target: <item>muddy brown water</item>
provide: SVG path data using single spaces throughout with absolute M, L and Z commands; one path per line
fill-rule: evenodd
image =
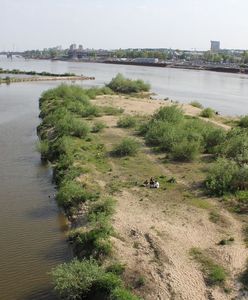
M 39 154 L 36 150 L 37 135 L 36 128 L 40 121 L 38 117 L 39 112 L 38 99 L 42 91 L 56 85 L 56 83 L 50 84 L 20 83 L 13 85 L 0 85 L 0 300 L 56 299 L 51 287 L 50 271 L 55 266 L 70 259 L 71 253 L 65 240 L 66 220 L 60 212 L 54 200 L 55 188 L 52 184 L 51 169 L 41 164 Z

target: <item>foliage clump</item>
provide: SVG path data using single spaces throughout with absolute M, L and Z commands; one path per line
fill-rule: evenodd
M 135 139 L 131 138 L 124 138 L 119 144 L 115 146 L 112 152 L 113 155 L 116 156 L 122 157 L 127 156 L 134 156 L 137 152 L 139 148 L 139 144 L 138 143 Z
M 211 118 L 215 115 L 215 111 L 213 109 L 209 108 L 204 108 L 206 109 L 203 109 L 200 115 L 201 116 L 205 118 Z
M 115 92 L 117 93 L 121 93 L 128 94 L 133 93 L 148 92 L 150 89 L 150 85 L 142 80 L 134 80 L 127 78 L 125 78 L 122 74 L 118 74 L 110 81 L 111 82 L 105 86 L 111 89 Z

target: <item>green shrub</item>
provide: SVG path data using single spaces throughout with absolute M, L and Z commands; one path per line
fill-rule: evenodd
M 112 250 L 112 246 L 109 240 L 109 236 L 113 231 L 112 226 L 105 220 L 96 224 L 94 228 L 87 231 L 83 231 L 79 229 L 71 231 L 69 235 L 69 239 L 72 243 L 74 252 L 78 257 L 82 258 L 86 258 L 93 257 L 98 259 L 106 256 L 111 254 Z
M 111 265 L 106 268 L 106 271 L 109 272 L 113 273 L 117 275 L 122 275 L 124 273 L 125 269 L 125 265 L 121 264 L 116 262 L 116 263 L 111 264 Z
M 204 111 L 203 109 L 200 115 L 201 116 L 205 118 L 211 118 L 215 115 L 215 111 L 213 109 L 209 108 L 205 108 Z
M 238 124 L 239 126 L 244 128 L 248 128 L 248 115 L 247 115 L 243 117 L 242 117 L 239 122 Z
M 193 101 L 189 103 L 191 104 L 190 105 L 194 107 L 196 107 L 200 109 L 203 109 L 203 105 L 197 101 Z
M 171 154 L 173 159 L 177 161 L 192 161 L 194 160 L 199 156 L 200 152 L 200 146 L 199 142 L 195 141 L 189 141 L 184 139 L 183 141 L 177 144 L 173 145 Z
M 119 288 L 123 286 L 122 280 L 116 275 L 113 273 L 112 273 L 109 272 L 104 274 L 96 280 L 96 281 L 93 288 L 98 289 L 96 290 L 103 292 L 101 293 L 105 294 L 109 295 L 114 289 Z
M 150 90 L 150 85 L 141 80 L 133 80 L 126 78 L 121 74 L 117 74 L 117 76 L 111 80 L 111 81 L 109 84 L 105 85 L 114 91 L 114 92 L 128 94 L 133 93 L 146 92 Z
M 204 142 L 205 140 L 205 148 L 208 153 L 212 153 L 216 151 L 216 147 L 224 142 L 226 138 L 226 132 L 222 129 L 214 128 L 212 129 L 207 131 L 205 135 Z
M 111 216 L 114 212 L 115 201 L 111 198 L 106 198 L 106 199 L 98 201 L 97 202 L 92 204 L 88 212 L 88 217 L 90 221 L 92 221 L 97 220 L 100 214 L 101 214 L 107 217 L 107 216 Z
M 169 123 L 174 123 L 172 124 L 180 123 L 184 118 L 183 112 L 182 109 L 175 105 L 171 106 L 169 106 L 160 108 L 160 109 L 153 114 L 152 120 L 156 120 L 165 121 Z
M 41 159 L 43 160 L 47 160 L 49 156 L 49 144 L 48 140 L 40 140 L 37 145 L 37 149 L 41 154 Z
M 128 128 L 135 127 L 137 123 L 137 121 L 136 117 L 132 116 L 124 116 L 120 118 L 117 123 L 117 126 L 121 128 Z
M 139 300 L 141 299 L 136 296 L 132 295 L 132 293 L 126 289 L 122 288 L 116 288 L 116 289 L 112 291 L 110 298 L 110 300 Z
M 94 105 L 89 105 L 87 106 L 86 106 L 84 110 L 81 114 L 82 117 L 95 117 L 100 116 L 100 108 Z
M 217 153 L 227 158 L 235 160 L 239 165 L 247 164 L 248 162 L 248 133 L 246 130 L 238 129 L 234 129 L 229 132 L 228 133 L 225 141 L 221 144 L 219 146 L 217 150 Z
M 74 118 L 72 121 L 71 128 L 72 132 L 71 133 L 72 135 L 81 138 L 85 138 L 88 134 L 90 131 L 88 124 L 84 122 L 79 119 Z
M 68 181 L 63 184 L 60 188 L 58 192 L 56 197 L 58 204 L 64 208 L 64 209 L 68 209 L 72 207 L 72 206 L 76 206 L 81 203 L 86 201 L 87 200 L 91 200 L 96 198 L 97 196 L 87 192 L 82 185 L 76 182 L 72 181 Z
M 94 133 L 97 133 L 102 131 L 106 126 L 103 122 L 99 121 L 96 121 L 93 125 L 92 130 L 90 130 Z
M 131 138 L 124 138 L 119 144 L 115 146 L 112 152 L 113 155 L 122 157 L 123 156 L 133 156 L 137 153 L 139 146 L 139 145 L 137 141 Z
M 207 189 L 209 193 L 219 196 L 223 195 L 228 192 L 232 192 L 234 190 L 233 181 L 238 171 L 238 167 L 236 163 L 232 161 L 225 159 L 220 158 L 217 161 L 214 165 L 210 170 L 205 183 Z
M 94 260 L 87 260 L 79 261 L 75 259 L 69 263 L 65 263 L 60 265 L 54 269 L 52 271 L 53 282 L 55 287 L 55 291 L 57 292 L 61 299 L 75 300 L 79 300 L 86 296 L 90 291 L 97 280 L 104 276 L 104 272 L 103 271 Z
M 104 106 L 102 107 L 101 108 L 101 112 L 105 115 L 119 115 L 123 113 L 124 111 L 124 109 L 122 108 L 118 108 L 110 106 Z

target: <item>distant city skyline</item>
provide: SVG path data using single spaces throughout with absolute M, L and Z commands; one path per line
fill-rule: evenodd
M 18 51 L 48 48 L 60 45 L 65 49 L 71 44 L 82 44 L 84 48 L 104 49 L 151 48 L 166 48 L 192 50 L 210 50 L 210 40 L 221 41 L 221 49 L 248 49 L 248 24 L 246 20 L 246 13 L 248 9 L 248 0 L 210 0 L 206 1 L 202 0 L 128 0 L 124 2 L 113 0 L 55 0 L 51 1 L 45 0 L 37 2 L 32 0 L 0 0 L 0 25 L 2 29 L 0 36 L 0 51 Z

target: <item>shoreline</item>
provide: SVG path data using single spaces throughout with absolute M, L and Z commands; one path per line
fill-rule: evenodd
M 12 83 L 27 82 L 47 81 L 57 81 L 61 80 L 70 81 L 76 81 L 91 80 L 95 80 L 95 77 L 77 76 L 62 76 L 54 77 L 56 76 L 48 77 L 27 77 L 23 78 L 9 77 L 6 76 L 5 78 L 0 78 L 0 84 L 3 83 L 8 84 Z
M 210 71 L 215 72 L 222 73 L 241 74 L 248 75 L 248 68 L 236 67 L 217 66 L 211 65 L 184 65 L 176 63 L 141 63 L 129 61 L 115 61 L 105 60 L 101 61 L 87 60 L 62 59 L 58 59 L 38 58 L 30 58 L 28 59 L 35 60 L 41 60 L 62 61 L 66 62 L 87 63 L 100 63 L 104 64 L 121 65 L 125 65 L 149 67 L 165 68 L 180 69 L 187 70 L 206 71 Z

